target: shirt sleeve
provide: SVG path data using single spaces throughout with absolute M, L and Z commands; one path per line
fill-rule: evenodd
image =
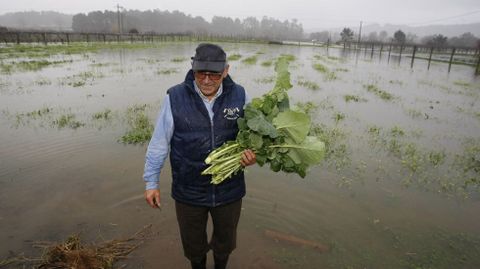
M 146 190 L 153 189 L 158 189 L 159 185 L 159 176 L 169 151 L 171 139 L 173 135 L 174 127 L 173 118 L 170 103 L 169 96 L 167 95 L 164 100 L 160 110 L 153 134 L 148 146 L 145 159 L 145 164 L 143 178 L 146 184 Z
M 251 98 L 245 90 L 245 104 L 247 104 L 251 102 Z

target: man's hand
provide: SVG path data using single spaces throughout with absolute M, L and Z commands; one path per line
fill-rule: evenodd
M 242 153 L 242 158 L 240 162 L 243 167 L 252 165 L 256 163 L 256 156 L 254 152 L 252 150 L 248 149 Z
M 148 204 L 153 208 L 160 208 L 161 204 L 160 203 L 160 191 L 157 189 L 151 189 L 145 191 L 145 198 Z

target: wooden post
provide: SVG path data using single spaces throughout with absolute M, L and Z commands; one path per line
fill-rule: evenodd
M 371 59 L 373 59 L 374 49 L 374 45 L 376 44 L 372 43 L 371 54 Z
M 401 58 L 403 50 L 403 43 L 400 47 L 399 60 L 399 64 L 401 62 Z
M 417 48 L 417 46 L 414 46 L 413 49 L 412 57 L 411 64 L 411 68 L 413 68 L 414 61 Z
M 20 44 L 20 35 L 17 31 L 16 36 L 16 43 L 19 44 Z
M 330 43 L 330 38 L 328 38 L 327 41 L 327 51 L 328 51 Z
M 120 34 L 117 34 L 117 43 L 121 42 L 120 41 Z
M 429 70 L 431 62 L 433 52 L 434 48 L 432 47 L 431 46 L 430 51 L 428 62 L 428 65 L 427 70 Z
M 454 57 L 455 51 L 457 49 L 453 48 L 452 51 L 450 58 L 448 70 L 448 72 L 450 72 L 452 63 Z
M 87 32 L 86 37 L 86 41 L 88 44 L 90 40 L 89 39 L 89 35 Z
M 47 42 L 46 33 L 44 33 L 46 32 L 42 33 L 43 41 L 44 44 L 47 45 Z
M 389 48 L 388 57 L 388 61 L 386 62 L 389 62 L 391 53 L 392 45 L 390 42 Z
M 480 55 L 479 53 L 478 58 L 476 68 L 475 74 L 478 75 L 480 75 Z
M 71 43 L 70 42 L 70 40 L 69 33 L 66 33 L 66 36 L 67 44 Z
M 105 42 L 106 44 L 106 34 L 102 34 L 104 44 Z

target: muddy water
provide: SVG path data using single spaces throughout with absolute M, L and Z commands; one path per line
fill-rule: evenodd
M 345 137 L 338 142 L 346 145 L 346 151 L 323 165 L 312 169 L 306 178 L 270 172 L 267 168 L 253 167 L 247 171 L 248 191 L 244 201 L 237 249 L 231 259 L 231 268 L 475 268 L 480 267 L 480 204 L 478 195 L 472 192 L 466 201 L 456 193 L 438 193 L 438 184 L 402 184 L 411 174 L 387 149 L 372 144 L 368 126 L 376 126 L 385 131 L 397 126 L 407 134 L 402 139 L 417 146 L 419 151 L 444 150 L 447 164 L 464 151 L 463 144 L 467 139 L 479 140 L 480 127 L 479 108 L 480 80 L 474 77 L 472 67 L 454 66 L 449 74 L 445 64 L 434 64 L 427 70 L 426 62 L 416 61 L 412 70 L 409 59 L 357 53 L 333 49 L 224 43 L 228 54 L 239 53 L 243 58 L 231 62 L 230 73 L 235 80 L 244 86 L 252 97 L 257 97 L 272 88 L 273 83 L 258 82 L 274 75 L 273 66 L 262 66 L 261 62 L 273 60 L 281 54 L 294 54 L 297 59 L 290 67 L 293 88 L 290 93 L 292 103 L 310 101 L 321 106 L 312 114 L 315 121 L 341 130 Z M 44 240 L 59 241 L 78 231 L 86 241 L 126 237 L 151 222 L 156 235 L 124 262 L 130 268 L 189 268 L 182 255 L 170 191 L 170 169 L 168 163 L 161 175 L 163 211 L 147 208 L 142 196 L 144 186 L 141 178 L 145 146 L 124 145 L 116 141 L 128 130 L 126 112 L 128 107 L 146 104 L 148 114 L 153 122 L 167 88 L 183 80 L 195 43 L 175 43 L 150 49 L 132 50 L 103 50 L 97 53 L 54 56 L 74 62 L 45 68 L 39 71 L 26 71 L 1 74 L 0 87 L 0 258 L 10 253 L 35 253 L 30 241 Z M 265 230 L 272 230 L 328 246 L 326 253 L 266 237 Z M 450 175 L 452 168 L 446 164 L 436 167 L 426 166 L 419 178 L 442 178 L 442 173 Z M 78 128 L 60 128 L 52 123 L 66 113 L 85 125 Z M 393 101 L 385 101 L 365 88 L 371 84 L 393 95 Z M 321 63 L 337 76 L 333 80 L 312 68 L 314 63 Z M 112 110 L 110 119 L 95 120 L 91 116 L 106 109 Z M 317 83 L 321 89 L 312 90 L 298 84 L 305 80 Z M 242 59 L 255 55 L 259 58 L 255 65 L 243 64 Z M 343 97 L 348 94 L 363 98 L 362 102 L 346 102 Z M 25 114 L 46 108 L 51 111 L 40 116 L 29 116 Z M 345 118 L 336 122 L 334 116 L 340 113 Z M 344 160 L 345 166 L 335 166 Z

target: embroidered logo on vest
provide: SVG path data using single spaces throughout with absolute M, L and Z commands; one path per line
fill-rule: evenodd
M 225 118 L 229 120 L 235 120 L 239 118 L 239 114 L 238 114 L 240 111 L 238 107 L 234 107 L 236 108 L 225 108 L 223 111 L 224 115 L 224 119 Z

